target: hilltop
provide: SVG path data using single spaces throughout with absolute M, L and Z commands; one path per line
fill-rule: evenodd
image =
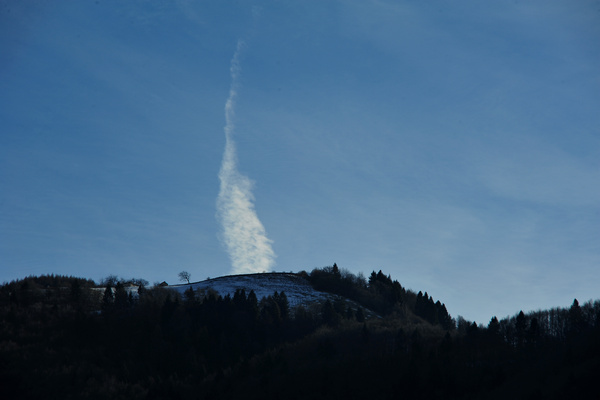
M 295 273 L 257 273 L 254 274 L 230 275 L 187 284 L 165 286 L 170 289 L 174 289 L 182 295 L 191 287 L 195 291 L 202 294 L 205 294 L 212 290 L 217 294 L 224 297 L 228 295 L 232 297 L 237 290 L 245 289 L 246 294 L 253 290 L 259 300 L 274 294 L 274 292 L 285 292 L 291 308 L 301 305 L 306 307 L 316 303 L 321 303 L 327 300 L 334 300 L 334 296 L 329 293 L 315 290 L 307 279 Z
M 236 292 L 243 290 L 248 295 L 252 290 L 259 301 L 277 293 L 283 293 L 287 296 L 288 305 L 292 313 L 296 308 L 301 307 L 308 309 L 319 307 L 327 301 L 334 303 L 339 301 L 355 312 L 362 308 L 367 318 L 377 314 L 356 302 L 341 295 L 325 291 L 316 290 L 309 280 L 307 274 L 273 272 L 269 273 L 244 274 L 224 276 L 193 283 L 165 286 L 165 288 L 175 290 L 182 296 L 191 288 L 197 296 L 204 297 L 212 291 L 215 295 L 224 297 L 228 296 L 233 298 Z

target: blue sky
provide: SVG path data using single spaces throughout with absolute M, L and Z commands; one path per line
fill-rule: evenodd
M 297 1 L 135 1 L 98 1 L 68 2 L 0 2 L 0 281 L 50 273 L 82 276 L 98 280 L 110 274 L 176 283 L 181 269 L 191 272 L 193 281 L 231 273 L 233 261 L 217 206 L 225 144 L 225 105 L 235 87 L 232 141 L 235 145 L 236 174 L 248 178 L 249 211 L 254 213 L 273 252 L 272 270 L 297 271 L 334 264 L 356 273 L 382 269 L 410 289 L 426 291 L 446 304 L 451 314 L 484 323 L 498 316 L 600 298 L 600 28 L 600 1 Z M 230 68 L 240 40 L 238 75 L 233 78 Z

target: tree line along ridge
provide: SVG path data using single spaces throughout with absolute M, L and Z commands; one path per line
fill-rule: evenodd
M 319 304 L 290 307 L 285 291 L 277 291 L 259 300 L 254 292 L 241 289 L 224 297 L 210 290 L 201 293 L 190 288 L 181 294 L 157 285 L 150 287 L 145 279 L 125 280 L 113 276 L 103 280 L 101 288 L 90 279 L 53 275 L 25 278 L 0 285 L 0 384 L 5 399 L 46 397 L 87 398 L 329 398 L 399 397 L 426 398 L 561 398 L 587 395 L 600 371 L 600 301 L 574 302 L 570 307 L 519 313 L 503 319 L 492 317 L 487 327 L 449 314 L 444 305 L 425 292 L 414 293 L 381 271 L 373 271 L 367 279 L 334 266 L 298 272 L 316 289 L 333 295 Z

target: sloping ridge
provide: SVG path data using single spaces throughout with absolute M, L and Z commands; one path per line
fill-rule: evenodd
M 324 302 L 328 299 L 332 300 L 338 297 L 332 294 L 315 290 L 305 278 L 293 273 L 259 273 L 255 274 L 230 275 L 188 284 L 174 285 L 169 285 L 168 288 L 175 290 L 182 294 L 191 286 L 194 291 L 207 291 L 211 289 L 215 291 L 222 296 L 228 295 L 233 296 L 236 290 L 240 289 L 244 289 L 247 295 L 253 289 L 259 300 L 273 294 L 275 291 L 280 292 L 284 291 L 287 297 L 290 307 L 295 307 L 299 305 L 306 306 L 311 304 Z

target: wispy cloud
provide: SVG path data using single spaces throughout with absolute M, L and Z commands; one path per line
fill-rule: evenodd
M 222 239 L 228 251 L 232 264 L 232 274 L 263 272 L 270 271 L 275 263 L 275 254 L 271 246 L 272 242 L 267 236 L 265 229 L 257 215 L 254 206 L 254 197 L 252 193 L 253 182 L 238 171 L 236 147 L 233 137 L 235 129 L 234 116 L 240 70 L 239 55 L 244 45 L 243 41 L 239 41 L 231 63 L 231 86 L 228 98 L 225 105 L 225 114 L 226 124 L 224 129 L 226 141 L 219 177 L 221 185 L 217 201 L 217 214 L 222 227 Z

